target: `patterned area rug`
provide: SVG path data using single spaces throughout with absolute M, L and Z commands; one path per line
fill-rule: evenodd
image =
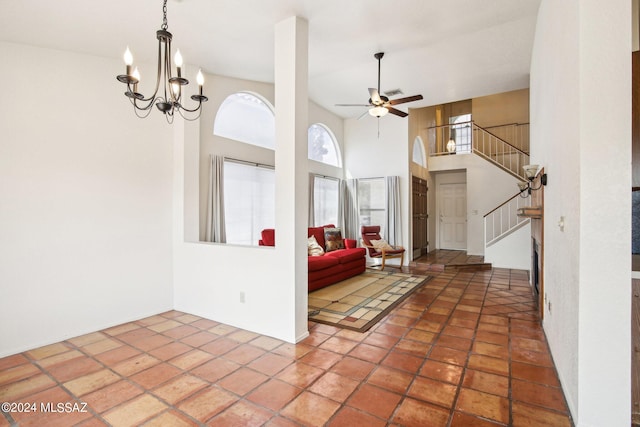
M 310 293 L 308 297 L 308 315 L 310 321 L 332 325 L 361 332 L 368 330 L 414 291 L 431 279 L 431 276 L 419 276 L 406 273 L 381 271 L 368 268 L 364 273 Z

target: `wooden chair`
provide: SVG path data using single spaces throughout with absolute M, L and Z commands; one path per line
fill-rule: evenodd
M 379 241 L 383 240 L 380 234 L 380 226 L 362 226 L 361 229 L 362 244 L 368 251 L 370 257 L 375 258 L 381 258 L 381 270 L 383 270 L 387 259 L 396 258 L 400 258 L 400 266 L 397 268 L 401 268 L 403 264 L 405 249 L 401 246 L 392 246 L 387 243 L 387 245 L 380 245 L 385 242 L 375 242 L 376 246 L 372 241 Z

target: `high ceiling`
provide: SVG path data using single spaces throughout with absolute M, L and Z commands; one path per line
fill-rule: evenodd
M 369 97 L 367 87 L 377 87 L 377 62 L 373 54 L 383 50 L 381 91 L 400 89 L 405 93 L 391 98 L 422 94 L 425 100 L 399 106 L 403 110 L 528 87 L 530 60 L 539 0 L 187 0 L 168 0 L 168 30 L 174 34 L 173 45 L 179 48 L 186 62 L 200 65 L 208 73 L 273 83 L 274 24 L 295 15 L 309 20 L 309 94 L 313 101 L 343 117 L 357 117 L 364 111 L 364 107 L 335 107 L 335 103 L 366 103 Z M 162 0 L 0 0 L 0 40 L 120 59 L 126 46 L 130 46 L 136 61 L 155 61 L 157 45 L 155 34 L 162 22 Z M 72 78 L 60 84 L 73 84 Z

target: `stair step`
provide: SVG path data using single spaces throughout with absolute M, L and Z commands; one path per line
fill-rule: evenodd
M 482 271 L 491 270 L 493 264 L 489 263 L 474 263 L 472 264 L 449 264 L 445 266 L 445 270 L 469 271 Z
M 454 270 L 461 271 L 484 271 L 489 270 L 493 267 L 491 263 L 482 263 L 460 264 L 437 264 L 439 263 L 430 264 L 411 262 L 409 265 L 412 267 L 418 267 L 426 271 L 432 271 L 441 272 Z

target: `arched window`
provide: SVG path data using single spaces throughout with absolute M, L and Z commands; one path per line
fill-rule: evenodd
M 273 107 L 263 98 L 256 94 L 245 92 L 238 92 L 228 96 L 220 106 L 215 119 L 213 134 L 219 136 L 275 150 L 275 119 Z
M 423 141 L 420 136 L 417 136 L 414 141 L 413 147 L 412 158 L 413 162 L 423 167 L 426 167 L 426 152 Z
M 320 162 L 341 168 L 341 161 L 339 149 L 334 135 L 324 124 L 317 123 L 310 126 L 308 130 L 308 158 Z

